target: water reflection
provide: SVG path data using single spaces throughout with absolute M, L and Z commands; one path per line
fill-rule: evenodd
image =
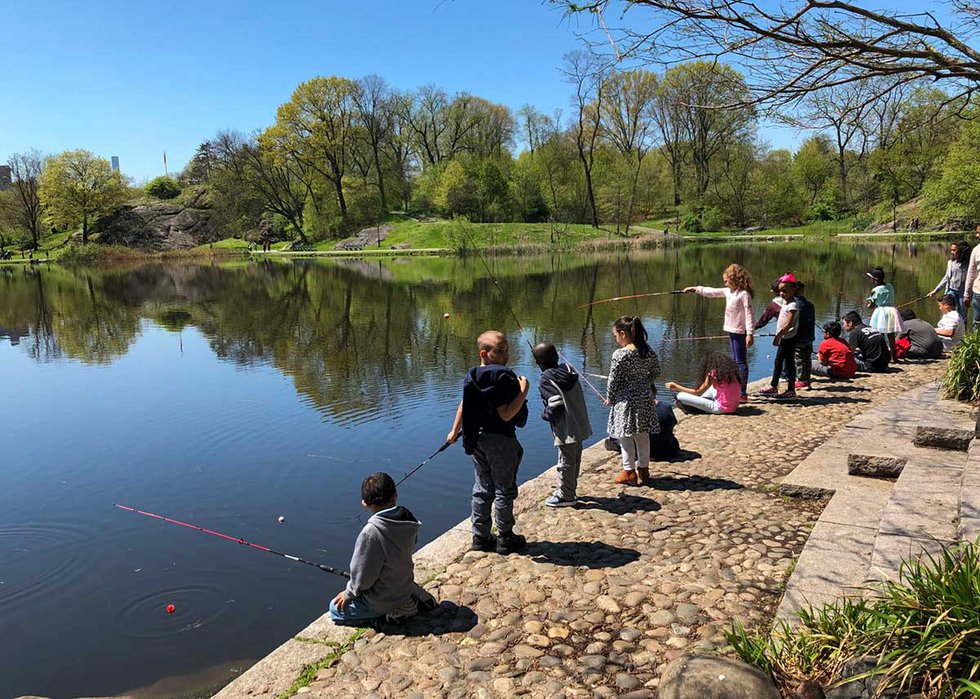
M 790 269 L 805 280 L 820 321 L 857 307 L 868 291 L 864 271 L 875 264 L 891 265 L 900 302 L 923 295 L 941 276 L 946 262 L 941 243 L 922 245 L 919 257 L 910 257 L 904 243 L 893 246 L 803 245 L 703 246 L 637 253 L 490 258 L 499 291 L 478 259 L 433 258 L 198 264 L 152 264 L 100 270 L 0 267 L 0 383 L 6 391 L 0 414 L 6 437 L 0 472 L 0 628 L 19 631 L 0 635 L 0 695 L 103 696 L 248 657 L 261 657 L 321 613 L 338 583 L 314 570 L 151 522 L 120 518 L 111 503 L 121 502 L 207 526 L 338 567 L 346 567 L 356 532 L 360 478 L 380 468 L 401 476 L 442 443 L 459 398 L 462 374 L 475 360 L 474 338 L 488 326 L 508 332 L 517 371 L 538 377 L 506 304 L 520 317 L 528 341 L 547 338 L 587 371 L 605 374 L 614 347 L 609 325 L 622 313 L 642 314 L 669 379 L 689 382 L 702 352 L 727 348 L 727 341 L 674 343 L 676 337 L 720 334 L 724 304 L 691 296 L 663 296 L 582 308 L 595 299 L 720 281 L 721 270 L 734 260 L 746 266 L 758 280 L 757 311 L 768 301 L 767 281 Z M 403 497 L 423 523 L 423 543 L 468 515 L 472 470 L 462 450 L 451 448 L 401 487 Z M 531 478 L 553 465 L 555 454 L 547 425 L 534 417 L 520 436 L 526 448 L 519 478 Z M 772 370 L 762 339 L 749 356 L 754 379 Z M 586 397 L 600 439 L 606 412 L 590 392 Z M 916 307 L 922 317 L 934 318 L 933 302 Z M 161 611 L 171 601 L 178 607 L 174 616 Z M 50 657 L 63 659 L 51 673 Z

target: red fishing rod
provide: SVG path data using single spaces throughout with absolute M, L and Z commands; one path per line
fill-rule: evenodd
M 579 308 L 585 308 L 591 306 L 623 300 L 656 296 L 663 295 L 675 295 L 685 293 L 681 290 L 672 290 L 668 291 L 656 292 L 613 297 L 600 300 L 581 305 Z
M 117 508 L 191 529 L 227 540 L 288 559 L 315 567 L 325 572 L 348 578 L 352 577 L 349 573 L 340 569 L 306 560 L 296 556 L 276 551 L 272 549 L 246 540 L 242 538 L 230 536 L 219 532 L 207 529 L 197 525 L 177 520 L 164 516 L 144 511 L 121 504 L 113 504 Z

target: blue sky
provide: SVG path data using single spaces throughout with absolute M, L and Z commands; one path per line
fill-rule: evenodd
M 12 153 L 35 146 L 48 153 L 84 147 L 104 157 L 119 155 L 123 172 L 139 182 L 163 173 L 162 153 L 166 150 L 171 171 L 182 168 L 198 144 L 221 129 L 232 128 L 247 132 L 267 126 L 298 83 L 316 75 L 338 75 L 354 78 L 376 73 L 401 90 L 433 82 L 449 92 L 465 90 L 516 109 L 526 102 L 549 114 L 559 107 L 568 112 L 570 91 L 557 71 L 562 55 L 579 47 L 576 31 L 590 30 L 587 24 L 565 19 L 556 8 L 531 0 L 378 0 L 371 2 L 285 0 L 274 2 L 106 0 L 21 2 L 8 0 L 2 12 L 4 67 L 0 75 L 0 163 Z M 766 129 L 762 135 L 777 148 L 797 141 L 794 131 Z

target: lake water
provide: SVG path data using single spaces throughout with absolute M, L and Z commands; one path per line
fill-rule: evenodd
M 359 483 L 367 473 L 385 469 L 397 479 L 443 443 L 460 396 L 464 370 L 477 361 L 473 340 L 490 326 L 510 335 L 512 363 L 535 384 L 538 375 L 503 297 L 526 328 L 526 339 L 552 339 L 571 362 L 588 372 L 605 375 L 613 349 L 610 323 L 625 312 L 642 314 L 664 367 L 663 380 L 691 381 L 702 352 L 727 349 L 727 341 L 675 342 L 676 337 L 720 334 L 724 301 L 669 295 L 579 308 L 590 300 L 697 284 L 721 285 L 721 270 L 732 260 L 748 266 L 758 283 L 756 313 L 767 305 L 769 280 L 789 269 L 805 280 L 820 323 L 858 305 L 869 289 L 863 273 L 878 263 L 890 272 L 900 302 L 923 295 L 943 275 L 945 243 L 920 243 L 914 257 L 905 245 L 766 244 L 737 246 L 707 245 L 644 252 L 492 258 L 503 294 L 496 289 L 480 260 L 438 258 L 158 264 L 98 270 L 0 267 L 0 450 L 0 697 L 34 694 L 61 697 L 115 694 L 144 687 L 143 694 L 201 693 L 268 652 L 322 613 L 344 581 L 313 568 L 114 508 L 118 502 L 193 523 L 344 569 L 359 528 Z M 472 470 L 459 445 L 441 454 L 402 486 L 399 499 L 422 520 L 422 544 L 468 516 Z M 532 416 L 520 436 L 526 450 L 519 478 L 527 481 L 553 465 L 556 455 L 532 390 Z M 769 339 L 749 352 L 753 380 L 771 372 Z M 597 440 L 604 435 L 606 412 L 595 395 L 586 391 Z M 934 302 L 916 304 L 920 317 L 936 319 Z M 165 689 L 145 690 L 162 678 L 173 678 Z

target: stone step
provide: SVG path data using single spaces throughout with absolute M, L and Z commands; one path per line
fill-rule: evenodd
M 963 521 L 962 513 L 972 513 L 971 526 L 980 528 L 980 446 L 967 453 L 913 446 L 919 427 L 974 431 L 976 418 L 972 406 L 940 399 L 936 383 L 912 390 L 897 399 L 856 417 L 831 437 L 782 481 L 780 489 L 783 494 L 801 496 L 830 495 L 831 499 L 814 528 L 790 578 L 777 613 L 780 618 L 792 622 L 794 613 L 806 604 L 817 606 L 846 596 L 861 597 L 871 593 L 873 581 L 896 577 L 901 559 L 938 550 L 942 542 L 957 540 Z M 876 459 L 903 464 L 896 481 L 850 474 L 848 466 Z M 965 468 L 971 455 L 974 469 Z M 968 478 L 974 479 L 970 488 L 965 486 Z
M 962 541 L 980 542 L 980 440 L 974 440 L 968 451 L 961 486 L 959 504 L 959 517 L 958 538 Z

